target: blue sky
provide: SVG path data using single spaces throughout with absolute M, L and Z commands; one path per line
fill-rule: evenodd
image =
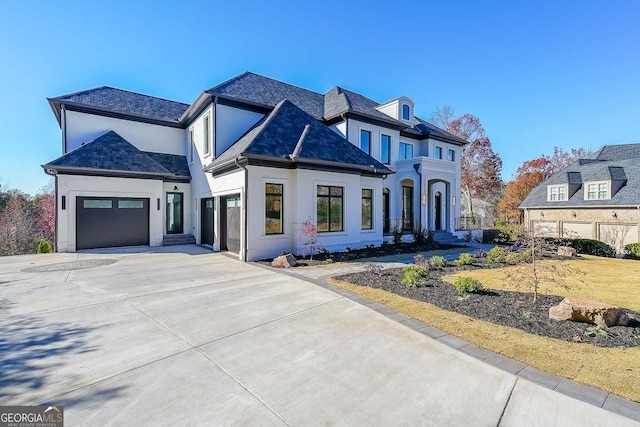
M 61 155 L 60 130 L 45 98 L 105 85 L 190 103 L 201 91 L 247 70 L 322 92 L 339 85 L 383 102 L 405 94 L 415 101 L 417 115 L 427 118 L 439 106 L 450 104 L 458 114 L 471 113 L 480 118 L 504 164 L 503 179 L 508 180 L 523 161 L 551 152 L 554 146 L 596 148 L 604 144 L 640 142 L 640 4 L 637 0 L 603 1 L 473 1 L 409 2 L 365 1 L 285 2 L 204 1 L 186 2 L 136 1 L 83 2 L 70 0 L 62 2 L 40 1 L 2 2 L 0 9 L 0 153 L 0 184 L 33 194 L 50 180 L 39 166 Z

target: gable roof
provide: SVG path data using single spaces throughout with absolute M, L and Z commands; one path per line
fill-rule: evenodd
M 177 124 L 180 117 L 190 105 L 182 103 L 124 90 L 106 86 L 96 88 L 48 99 L 60 122 L 59 111 L 60 105 L 64 104 L 72 109 L 84 107 L 127 116 L 132 116 Z
M 46 170 L 52 170 L 56 173 L 81 173 L 87 175 L 131 176 L 182 181 L 189 181 L 191 177 L 185 156 L 144 152 L 138 149 L 114 131 L 109 131 L 103 135 L 60 157 L 42 166 Z
M 390 169 L 358 148 L 288 100 L 284 100 L 278 103 L 272 112 L 260 121 L 234 144 L 204 169 L 208 171 L 216 171 L 229 165 L 241 156 L 250 159 L 268 160 L 282 163 L 286 167 L 294 167 L 305 164 L 331 168 L 350 170 L 378 175 L 394 173 Z
M 579 207 L 602 206 L 640 206 L 640 170 L 636 167 L 640 156 L 640 143 L 623 145 L 605 146 L 595 154 L 593 159 L 579 159 L 564 169 L 552 175 L 541 184 L 532 190 L 520 206 L 521 208 L 544 207 Z M 597 181 L 612 181 L 612 188 L 615 192 L 609 200 L 584 200 L 584 184 Z M 547 186 L 552 185 L 560 185 L 567 184 L 573 186 L 574 194 L 569 193 L 567 201 L 547 201 Z

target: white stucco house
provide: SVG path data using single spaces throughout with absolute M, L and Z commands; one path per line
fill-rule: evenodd
M 244 261 L 274 257 L 286 250 L 302 254 L 306 240 L 301 227 L 307 219 L 317 224 L 320 244 L 330 251 L 381 243 L 394 227 L 410 232 L 419 227 L 450 232 L 460 214 L 460 157 L 463 140 L 415 116 L 415 103 L 403 96 L 383 104 L 337 86 L 323 94 L 247 72 L 202 92 L 191 105 L 109 87 L 101 87 L 48 99 L 62 132 L 62 156 L 42 166 L 47 173 L 56 177 L 56 251 L 63 252 L 106 247 L 192 243 L 209 246 L 215 251 L 231 251 Z

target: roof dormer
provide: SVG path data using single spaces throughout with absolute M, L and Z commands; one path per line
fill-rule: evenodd
M 408 124 L 412 124 L 414 120 L 414 102 L 408 97 L 403 96 L 376 107 L 377 110 L 397 120 L 403 121 Z

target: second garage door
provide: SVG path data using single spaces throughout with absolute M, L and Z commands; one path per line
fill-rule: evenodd
M 129 246 L 149 245 L 149 199 L 145 198 L 90 197 L 76 197 L 76 249 L 84 249 Z

